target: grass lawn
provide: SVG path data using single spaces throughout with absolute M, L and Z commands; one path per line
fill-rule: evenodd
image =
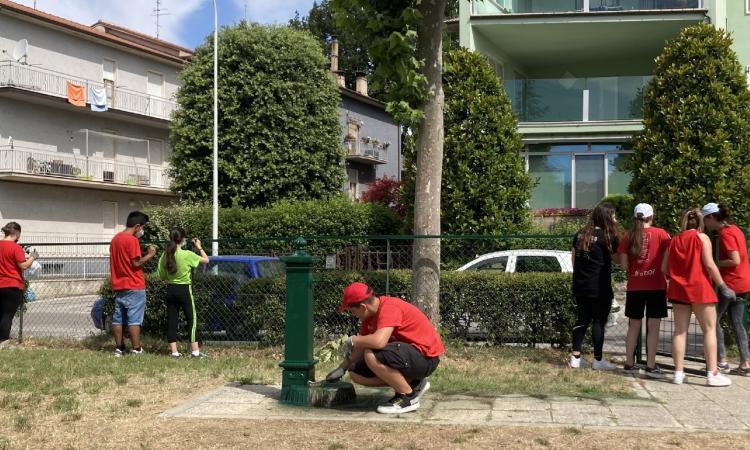
M 168 358 L 161 342 L 147 340 L 145 356 L 114 358 L 109 338 L 95 338 L 82 342 L 31 340 L 16 349 L 0 351 L 0 450 L 14 448 L 83 448 L 119 445 L 148 448 L 196 446 L 253 447 L 246 439 L 268 439 L 276 432 L 262 433 L 261 429 L 277 430 L 282 447 L 307 447 L 306 441 L 299 441 L 309 431 L 313 449 L 338 444 L 346 448 L 358 441 L 366 448 L 373 448 L 372 441 L 341 424 L 272 422 L 196 421 L 157 418 L 160 413 L 229 381 L 270 384 L 280 384 L 279 363 L 283 357 L 281 348 L 208 347 L 204 349 L 212 357 L 202 360 Z M 439 368 L 431 378 L 434 394 L 469 393 L 490 395 L 515 393 L 538 396 L 631 397 L 628 379 L 618 375 L 587 370 L 574 371 L 564 368 L 565 355 L 557 351 L 522 348 L 467 347 L 451 345 Z M 447 441 L 434 441 L 429 445 L 414 444 L 418 447 L 441 446 L 492 438 L 486 430 L 456 434 L 450 427 L 436 427 L 434 438 L 442 433 Z M 371 432 L 383 438 L 386 446 L 400 447 L 397 427 L 373 425 Z M 560 435 L 571 445 L 589 431 L 578 431 Z M 346 439 L 331 434 L 328 441 L 320 441 L 325 429 L 337 429 Z M 509 437 L 528 436 L 533 446 L 537 436 L 521 429 Z M 330 361 L 317 368 L 319 378 L 335 365 Z

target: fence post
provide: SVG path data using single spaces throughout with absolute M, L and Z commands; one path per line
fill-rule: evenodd
M 390 295 L 389 289 L 391 261 L 390 239 L 386 239 L 386 244 L 387 249 L 386 256 L 386 278 L 385 295 L 388 296 Z
M 286 264 L 286 291 L 285 336 L 284 346 L 285 350 L 284 361 L 279 364 L 283 369 L 282 380 L 281 403 L 297 405 L 308 405 L 310 401 L 308 381 L 314 381 L 314 373 L 317 360 L 313 358 L 313 284 L 312 269 L 314 258 L 305 252 L 304 247 L 307 243 L 303 238 L 299 238 L 293 243 L 297 249 L 295 254 L 279 258 Z
M 19 332 L 18 341 L 19 343 L 23 343 L 23 323 L 24 311 L 26 306 L 25 291 L 24 292 L 24 298 L 22 299 L 22 303 L 20 307 L 19 326 Z

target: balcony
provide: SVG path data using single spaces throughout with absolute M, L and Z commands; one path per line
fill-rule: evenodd
M 163 166 L 150 164 L 132 163 L 97 157 L 57 152 L 47 152 L 16 146 L 0 146 L 0 178 L 15 179 L 21 181 L 31 181 L 43 183 L 103 189 L 163 193 L 168 190 L 170 181 Z
M 523 79 L 506 81 L 505 86 L 512 103 L 513 109 L 520 122 L 576 122 L 642 120 L 643 93 L 652 76 L 628 76 L 626 77 L 603 77 L 548 79 Z
M 472 15 L 526 14 L 548 14 L 552 13 L 597 12 L 646 11 L 698 9 L 703 7 L 703 0 L 473 0 L 472 5 Z
M 355 162 L 371 165 L 387 164 L 386 154 L 386 150 L 390 143 L 381 143 L 376 139 L 365 137 L 359 143 L 355 140 L 345 140 L 345 145 L 347 149 L 346 161 Z
M 67 81 L 84 87 L 88 94 L 88 86 L 104 87 L 104 83 L 70 76 L 49 70 L 9 61 L 0 62 L 0 88 L 5 87 L 40 93 L 63 99 L 67 98 Z M 171 100 L 121 88 L 116 86 L 108 100 L 109 108 L 120 111 L 163 120 L 170 120 L 171 115 L 177 107 L 176 103 Z

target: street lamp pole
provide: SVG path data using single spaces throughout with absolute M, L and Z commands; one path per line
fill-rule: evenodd
M 212 213 L 212 255 L 217 257 L 219 253 L 218 234 L 218 170 L 218 25 L 217 0 L 213 0 L 214 16 L 213 63 L 213 190 Z

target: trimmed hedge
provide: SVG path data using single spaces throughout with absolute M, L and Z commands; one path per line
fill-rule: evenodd
M 232 295 L 238 289 L 237 282 L 233 277 L 195 274 L 193 278 L 193 291 L 198 321 L 197 325 L 198 335 L 202 336 L 211 331 L 221 328 L 232 327 L 237 321 L 231 307 L 227 306 L 225 299 Z M 142 329 L 142 333 L 157 337 L 165 337 L 167 328 L 166 287 L 167 283 L 152 275 L 146 274 L 146 290 L 147 302 Z M 107 278 L 100 291 L 100 295 L 105 301 L 104 312 L 110 319 L 114 310 L 114 294 L 111 287 L 111 280 Z M 184 317 L 181 312 L 180 326 L 181 336 L 188 336 Z
M 464 339 L 480 334 L 492 343 L 521 343 L 525 344 L 548 343 L 558 345 L 570 342 L 572 325 L 575 319 L 575 302 L 570 290 L 571 274 L 525 273 L 501 275 L 472 272 L 446 272 L 441 273 L 441 326 L 451 338 Z M 411 272 L 407 270 L 394 270 L 389 273 L 385 271 L 359 272 L 327 271 L 315 274 L 315 293 L 314 318 L 316 338 L 327 339 L 344 334 L 357 334 L 357 319 L 338 314 L 337 309 L 341 301 L 341 292 L 346 285 L 354 281 L 365 281 L 380 295 L 386 294 L 386 282 L 390 295 L 407 299 L 411 290 Z M 242 286 L 236 305 L 247 320 L 250 327 L 259 327 L 263 344 L 275 345 L 283 342 L 285 289 L 284 279 L 278 278 L 251 281 Z
M 378 204 L 353 202 L 342 195 L 328 199 L 297 202 L 282 201 L 267 207 L 245 209 L 237 207 L 219 209 L 220 238 L 261 237 L 332 236 L 357 235 L 377 235 L 398 234 L 401 227 L 401 218 L 389 208 Z M 211 235 L 211 209 L 209 205 L 180 204 L 165 206 L 152 206 L 144 210 L 150 217 L 149 228 L 149 239 L 167 240 L 170 228 L 177 226 L 183 227 L 190 236 L 198 236 L 208 240 Z

